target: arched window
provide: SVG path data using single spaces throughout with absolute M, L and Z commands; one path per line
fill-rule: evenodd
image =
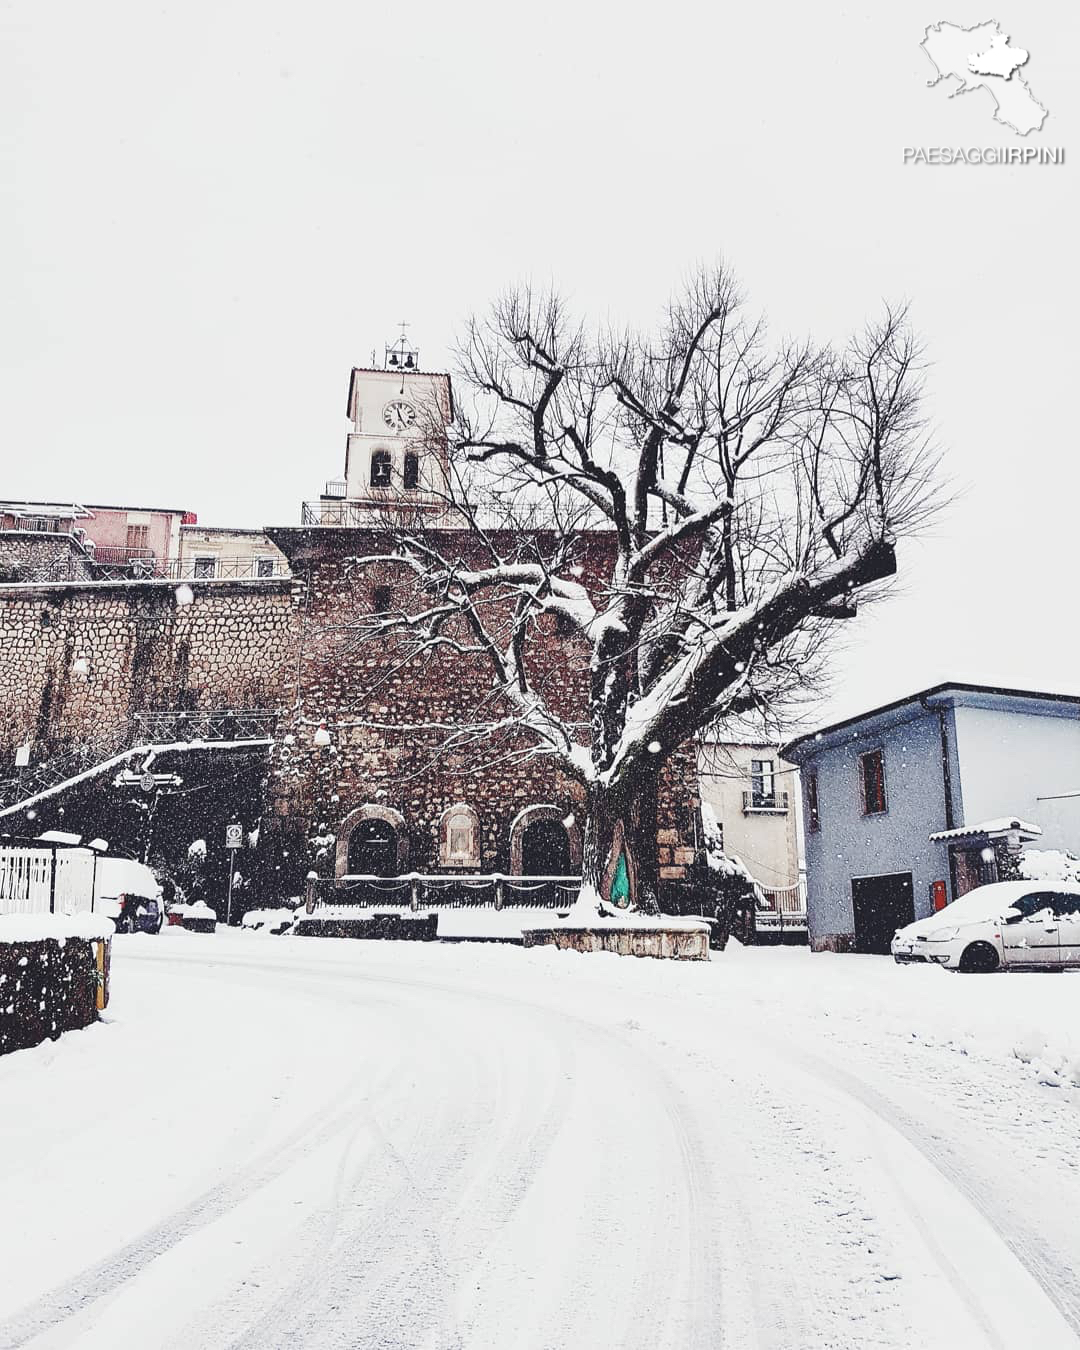
M 404 489 L 416 490 L 419 485 L 419 456 L 412 452 L 407 452 L 404 457 L 403 466 L 403 485 Z
M 386 487 L 391 486 L 392 476 L 392 461 L 390 452 L 386 450 L 377 450 L 372 453 L 370 481 L 371 486 Z
M 440 865 L 447 866 L 479 868 L 481 861 L 481 844 L 479 819 L 475 810 L 466 804 L 458 803 L 447 809 L 440 820 L 439 833 L 439 847 Z

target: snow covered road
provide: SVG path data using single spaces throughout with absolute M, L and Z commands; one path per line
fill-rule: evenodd
M 1080 1347 L 1080 977 L 1028 974 L 966 979 L 869 958 L 818 956 L 791 949 L 732 950 L 700 966 L 488 946 L 376 943 L 175 932 L 116 940 L 111 1022 L 0 1061 L 0 1163 L 6 1222 L 0 1228 L 0 1346 L 75 1347 L 627 1347 Z

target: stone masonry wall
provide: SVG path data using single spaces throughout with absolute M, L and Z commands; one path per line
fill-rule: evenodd
M 583 830 L 582 789 L 553 759 L 524 753 L 533 742 L 511 735 L 484 741 L 459 734 L 448 744 L 449 730 L 492 719 L 490 671 L 484 660 L 450 649 L 413 661 L 388 641 L 357 642 L 357 624 L 372 618 L 376 589 L 385 588 L 400 597 L 401 571 L 389 565 L 353 569 L 350 557 L 379 551 L 378 538 L 353 531 L 314 534 L 297 555 L 296 541 L 285 540 L 295 576 L 305 581 L 306 600 L 298 612 L 302 632 L 297 684 L 290 686 L 285 702 L 296 709 L 291 725 L 283 725 L 271 775 L 272 828 L 288 843 L 295 865 L 294 886 L 309 865 L 326 878 L 340 870 L 339 837 L 349 830 L 358 808 L 373 807 L 403 819 L 407 841 L 401 860 L 403 871 L 448 872 L 439 857 L 439 823 L 449 807 L 463 802 L 479 819 L 481 856 L 473 871 L 511 873 L 511 838 L 515 819 L 528 807 L 549 806 Z M 657 819 L 663 881 L 681 880 L 693 858 L 696 773 L 692 753 L 674 755 L 661 778 Z M 545 697 L 565 715 L 584 718 L 589 649 L 578 637 L 557 633 L 553 615 L 540 618 L 541 641 L 533 646 L 534 678 L 544 687 Z M 321 720 L 326 720 L 333 744 L 320 750 L 312 739 Z
M 10 773 L 15 747 L 31 741 L 33 762 L 77 744 L 106 749 L 137 711 L 238 707 L 286 709 L 275 748 L 260 845 L 284 892 L 293 894 L 312 865 L 324 876 L 334 875 L 339 840 L 365 808 L 395 814 L 404 821 L 403 870 L 440 871 L 439 825 L 449 806 L 466 803 L 478 817 L 480 854 L 474 870 L 510 873 L 513 824 L 526 808 L 545 807 L 580 838 L 582 790 L 551 758 L 525 753 L 530 743 L 512 732 L 495 739 L 467 736 L 462 728 L 491 721 L 491 674 L 479 658 L 448 649 L 418 665 L 386 642 L 357 645 L 355 621 L 372 615 L 375 588 L 400 585 L 400 573 L 376 568 L 357 573 L 348 561 L 373 543 L 359 531 L 316 531 L 292 563 L 295 580 L 194 582 L 194 603 L 178 607 L 174 583 L 142 581 L 0 586 L 0 767 Z M 692 754 L 674 755 L 661 778 L 657 822 L 662 880 L 680 880 L 693 857 L 696 778 Z M 588 649 L 576 636 L 560 634 L 551 615 L 541 618 L 534 671 L 550 702 L 571 718 L 584 715 Z M 331 747 L 315 747 L 314 730 L 324 718 L 331 732 Z
M 295 660 L 295 597 L 289 581 L 214 582 L 196 586 L 193 604 L 178 607 L 173 583 L 148 581 L 49 585 L 0 585 L 0 680 L 5 694 L 0 707 L 0 763 L 10 763 L 15 747 L 27 741 L 35 745 L 34 759 L 68 744 L 107 742 L 134 712 L 175 708 L 279 707 L 287 670 Z
M 61 579 L 90 579 L 92 570 L 88 557 L 67 534 L 5 531 L 0 536 L 0 581 L 45 582 Z

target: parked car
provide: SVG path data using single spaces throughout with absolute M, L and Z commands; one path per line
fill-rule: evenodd
M 119 857 L 102 857 L 97 860 L 93 909 L 112 918 L 119 932 L 159 933 L 162 926 L 164 913 L 162 888 L 151 869 L 140 861 Z
M 203 901 L 197 900 L 192 902 L 174 902 L 168 906 L 167 921 L 170 925 L 179 926 L 189 931 L 204 933 L 215 933 L 217 924 L 217 916 L 215 911 Z
M 163 922 L 163 906 L 159 900 L 138 895 L 122 895 L 120 899 L 120 908 L 114 919 L 117 932 L 124 933 L 142 932 L 156 934 L 160 932 Z
M 1080 966 L 1080 885 L 1020 881 L 995 883 L 978 887 L 934 914 L 897 930 L 891 945 L 894 958 L 898 963 L 933 963 L 955 971 L 984 974 L 1002 969 L 1061 969 Z

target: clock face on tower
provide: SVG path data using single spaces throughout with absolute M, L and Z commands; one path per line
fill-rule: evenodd
M 411 404 L 404 400 L 395 400 L 387 404 L 383 410 L 383 420 L 392 431 L 405 431 L 415 423 L 416 417 L 416 410 Z

